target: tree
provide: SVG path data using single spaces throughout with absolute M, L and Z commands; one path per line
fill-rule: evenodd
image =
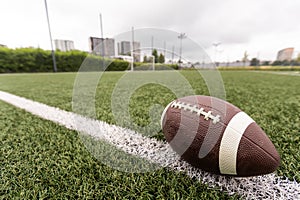
M 263 66 L 267 66 L 270 65 L 270 61 L 263 61 L 262 64 Z
M 165 58 L 163 54 L 161 52 L 158 58 L 158 62 L 161 63 L 165 63 Z
M 284 63 L 281 61 L 277 60 L 273 62 L 272 65 L 273 66 L 280 66 Z
M 148 62 L 148 59 L 146 55 L 143 57 L 143 62 L 146 63 Z
M 299 66 L 299 62 L 300 63 L 296 58 L 295 60 L 291 60 L 290 63 L 291 66 Z
M 156 49 L 153 49 L 152 54 L 153 55 L 155 59 L 155 63 L 158 63 L 158 53 Z
M 250 66 L 258 66 L 260 62 L 257 58 L 252 58 L 250 62 Z

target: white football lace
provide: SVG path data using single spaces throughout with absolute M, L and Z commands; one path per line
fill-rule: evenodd
M 220 122 L 220 115 L 213 116 L 212 113 L 212 111 L 205 112 L 203 108 L 196 106 L 198 105 L 193 105 L 186 103 L 178 101 L 174 101 L 171 105 L 172 108 L 180 109 L 184 109 L 185 111 L 189 111 L 193 113 L 196 113 L 198 116 L 203 115 L 205 120 L 209 120 L 209 119 L 213 120 L 213 124 Z

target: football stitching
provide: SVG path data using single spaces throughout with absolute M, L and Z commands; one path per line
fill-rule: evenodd
M 213 116 L 212 113 L 212 111 L 205 112 L 204 109 L 204 108 L 196 106 L 198 105 L 193 105 L 186 103 L 178 101 L 174 101 L 171 105 L 172 108 L 178 109 L 182 109 L 186 111 L 190 111 L 191 113 L 195 113 L 199 116 L 204 116 L 204 119 L 207 120 L 211 119 L 213 122 L 213 124 L 220 122 L 220 115 Z
M 277 159 L 273 156 L 271 155 L 273 154 L 271 154 L 262 147 L 257 144 L 256 142 L 249 138 L 245 135 L 244 135 L 243 139 L 244 138 L 260 149 L 270 157 L 274 160 L 277 161 Z M 255 123 L 254 121 L 253 123 Z

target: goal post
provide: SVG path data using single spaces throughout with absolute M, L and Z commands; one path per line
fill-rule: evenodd
M 151 66 L 151 68 L 154 72 L 155 70 L 155 57 L 153 55 L 149 55 L 138 53 L 133 52 L 131 55 L 130 60 L 131 69 L 129 70 L 134 71 L 134 61 L 135 55 L 139 55 L 141 58 L 141 55 L 143 55 L 151 58 L 151 64 L 150 62 Z

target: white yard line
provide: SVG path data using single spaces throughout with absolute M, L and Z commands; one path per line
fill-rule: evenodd
M 253 71 L 251 72 L 262 73 L 273 74 L 277 75 L 281 75 L 294 76 L 300 76 L 300 71 Z
M 178 155 L 172 151 L 168 144 L 157 140 L 145 137 L 131 130 L 84 117 L 74 113 L 66 111 L 27 99 L 13 95 L 9 93 L 0 91 L 0 100 L 4 101 L 14 106 L 25 110 L 41 118 L 52 121 L 69 129 L 79 131 L 98 139 L 103 139 L 125 152 L 144 158 L 163 167 L 167 167 L 172 170 L 180 171 L 186 173 L 189 177 L 194 178 L 201 182 L 206 184 L 210 187 L 218 187 L 223 191 L 225 191 L 230 194 L 237 194 L 241 195 L 247 199 L 300 199 L 300 184 L 295 181 L 291 181 L 286 178 L 272 174 L 248 178 L 239 178 L 220 176 L 214 175 L 194 168 L 185 162 L 180 160 Z

